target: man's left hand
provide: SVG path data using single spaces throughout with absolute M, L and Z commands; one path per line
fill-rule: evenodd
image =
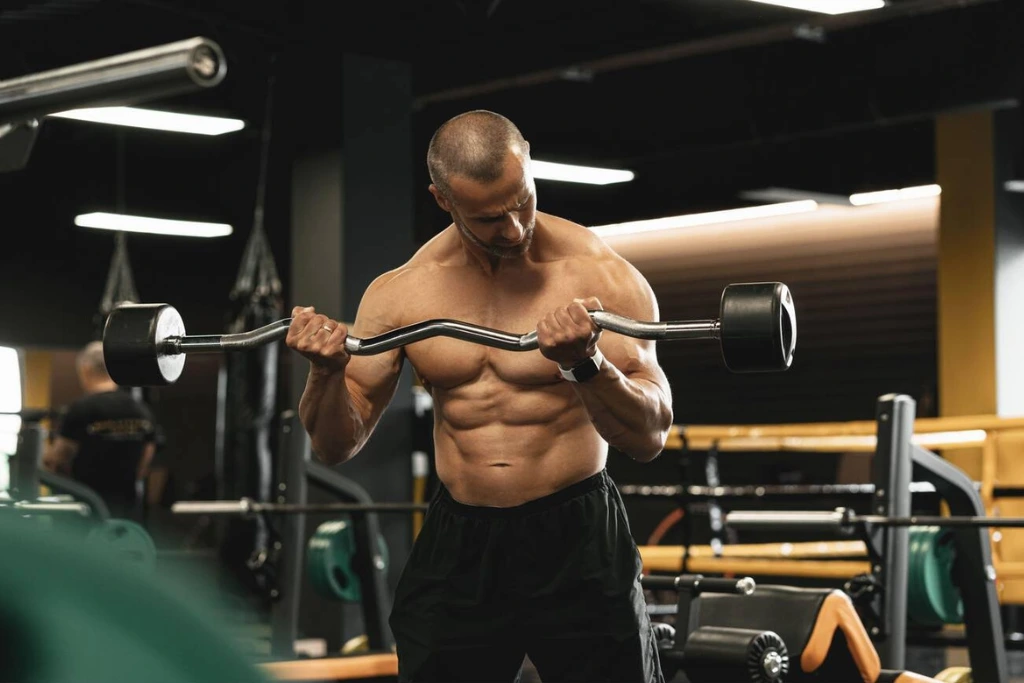
M 584 299 L 575 299 L 567 306 L 556 309 L 543 318 L 537 325 L 539 349 L 545 357 L 557 363 L 564 369 L 570 369 L 595 354 L 601 330 L 592 322 L 587 310 L 604 310 L 600 302 L 595 296 Z

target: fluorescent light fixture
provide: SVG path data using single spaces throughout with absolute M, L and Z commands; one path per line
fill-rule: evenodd
M 226 224 L 186 221 L 97 212 L 75 216 L 76 226 L 127 232 L 146 233 L 164 235 L 211 238 L 230 235 L 233 231 L 233 226 Z
M 749 201 L 770 202 L 776 203 L 797 201 L 810 199 L 822 204 L 850 206 L 849 196 L 843 195 L 837 195 L 780 187 L 769 187 L 745 191 L 740 193 L 741 198 Z
M 886 202 L 907 200 L 938 196 L 942 193 L 939 185 L 929 185 L 874 192 L 860 193 L 850 195 L 850 203 L 856 206 L 861 206 Z
M 886 5 L 885 0 L 751 0 L 751 1 L 788 8 L 833 15 L 869 10 L 883 9 Z
M 1024 193 L 1024 180 L 1014 179 L 1016 180 L 1009 180 L 1004 183 L 1004 189 L 1009 192 Z
M 245 125 L 242 120 L 236 119 L 168 112 L 127 107 L 101 107 L 77 109 L 51 114 L 52 117 L 99 123 L 157 130 L 213 136 L 241 130 Z
M 599 185 L 604 185 L 631 181 L 635 178 L 633 171 L 580 166 L 535 160 L 531 160 L 531 168 L 534 178 Z
M 592 231 L 602 237 L 650 232 L 654 231 L 693 227 L 706 225 L 780 216 L 815 211 L 818 207 L 817 202 L 810 200 L 794 201 L 711 212 L 637 221 L 592 227 Z

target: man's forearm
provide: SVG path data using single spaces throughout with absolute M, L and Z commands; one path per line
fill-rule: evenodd
M 51 451 L 47 451 L 44 455 L 41 461 L 41 465 L 44 470 L 57 474 L 63 474 L 61 464 L 53 455 Z
M 299 417 L 309 435 L 314 453 L 327 464 L 338 464 L 351 458 L 363 445 L 366 436 L 362 418 L 352 399 L 343 373 L 328 375 L 310 372 L 305 389 L 299 403 Z
M 597 431 L 610 445 L 638 461 L 646 462 L 654 459 L 664 447 L 672 422 L 672 413 L 668 398 L 657 384 L 642 380 L 631 380 L 605 359 L 599 373 L 586 382 L 572 384 L 584 404 Z
M 148 443 L 145 446 L 137 467 L 137 471 L 136 480 L 143 480 L 147 478 L 150 472 L 150 468 L 155 454 L 156 447 L 154 443 Z
M 65 476 L 70 476 L 71 472 L 71 461 L 77 450 L 77 446 L 71 446 L 67 440 L 59 436 L 56 441 L 48 444 L 41 459 L 41 466 L 47 471 Z

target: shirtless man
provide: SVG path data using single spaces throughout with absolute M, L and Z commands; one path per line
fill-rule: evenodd
M 662 451 L 673 418 L 669 385 L 657 362 L 654 343 L 598 330 L 586 310 L 604 308 L 635 319 L 657 321 L 659 312 L 653 292 L 641 274 L 584 227 L 537 210 L 528 145 L 513 122 L 488 111 L 472 111 L 453 118 L 437 129 L 429 148 L 430 193 L 454 221 L 402 266 L 378 277 L 365 291 L 350 332 L 364 338 L 430 318 L 448 318 L 513 332 L 538 331 L 539 352 L 510 352 L 440 336 L 377 355 L 350 357 L 344 350 L 347 326 L 307 308 L 296 307 L 286 343 L 311 361 L 299 412 L 317 457 L 331 465 L 345 462 L 360 452 L 394 394 L 402 363 L 407 359 L 434 399 L 436 471 L 442 485 L 430 508 L 397 587 L 390 623 L 396 641 L 401 681 L 514 681 L 527 653 L 544 681 L 663 681 L 640 582 L 641 563 L 618 491 L 605 470 L 609 444 L 637 461 L 650 462 Z

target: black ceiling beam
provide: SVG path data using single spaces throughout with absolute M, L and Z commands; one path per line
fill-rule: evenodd
M 541 85 L 565 80 L 572 75 L 585 74 L 591 78 L 596 74 L 653 65 L 701 55 L 707 55 L 799 39 L 812 26 L 817 31 L 832 32 L 863 27 L 882 22 L 1003 1 L 999 0 L 909 0 L 878 10 L 819 17 L 811 21 L 801 21 L 739 31 L 721 35 L 646 49 L 532 72 L 443 90 L 417 97 L 413 105 L 418 109 L 438 103 L 471 98 L 502 91 Z

